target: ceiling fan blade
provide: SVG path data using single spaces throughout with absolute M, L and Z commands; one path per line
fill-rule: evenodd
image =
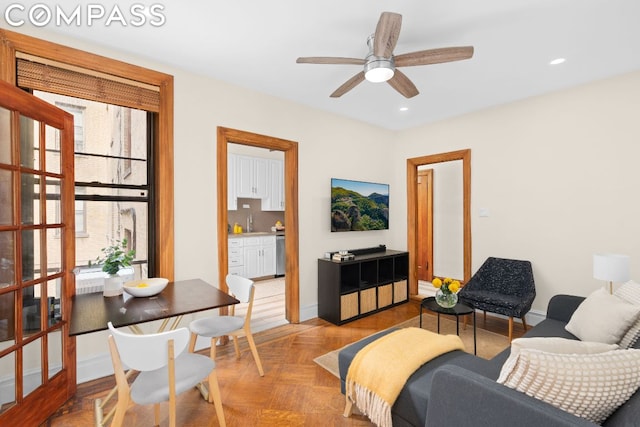
M 344 64 L 363 65 L 366 61 L 363 59 L 354 58 L 336 57 L 298 57 L 296 63 L 324 64 Z
M 342 85 L 331 94 L 330 97 L 335 98 L 339 97 L 351 90 L 365 79 L 364 72 L 363 70 L 351 78 Z
M 398 39 L 401 27 L 402 15 L 390 12 L 382 12 L 375 31 L 374 38 L 373 52 L 375 56 L 388 58 L 392 55 Z
M 394 76 L 389 80 L 387 81 L 394 89 L 407 98 L 411 98 L 419 94 L 418 90 L 408 77 L 403 73 L 399 70 L 397 68 L 394 72 Z
M 473 46 L 465 46 L 463 47 L 454 47 L 442 48 L 419 51 L 398 55 L 394 57 L 395 67 L 426 65 L 449 62 L 472 58 L 474 51 Z

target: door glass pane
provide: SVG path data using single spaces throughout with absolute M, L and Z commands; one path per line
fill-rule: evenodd
M 23 327 L 23 336 L 27 337 L 35 334 L 41 331 L 41 309 L 40 296 L 42 291 L 40 283 L 23 289 L 23 305 L 22 309 Z
M 20 116 L 20 164 L 24 167 L 35 169 L 40 169 L 39 164 L 39 129 L 40 123 L 30 118 L 24 116 Z
M 15 344 L 15 292 L 11 292 L 0 295 L 0 349 L 3 349 Z
M 45 137 L 46 159 L 45 157 L 46 165 L 45 170 L 50 173 L 60 173 L 61 169 L 61 160 L 59 147 L 60 135 L 60 131 L 57 129 L 47 125 L 45 127 Z
M 40 232 L 37 230 L 23 230 L 21 234 L 22 236 L 22 281 L 24 282 L 36 279 L 41 277 L 40 262 Z
M 3 412 L 10 408 L 15 402 L 16 391 L 15 372 L 16 365 L 15 360 L 15 352 L 13 352 L 0 358 L 0 378 L 7 379 L 0 388 L 0 412 Z
M 10 121 L 11 115 L 10 111 L 0 107 L 0 163 L 12 164 L 11 149 L 11 125 Z
M 37 388 L 42 385 L 42 339 L 40 338 L 24 346 L 23 357 L 24 362 L 23 377 L 23 396 L 26 396 Z
M 61 371 L 62 363 L 62 335 L 60 331 L 56 331 L 47 335 L 48 343 L 48 364 L 49 378 L 51 378 L 57 373 Z
M 21 211 L 22 209 L 21 218 L 22 224 L 40 224 L 40 211 L 39 207 L 40 187 L 39 183 L 41 178 L 38 175 L 23 173 L 20 178 L 21 180 Z
M 56 278 L 58 279 L 51 280 L 47 282 L 48 311 L 48 322 L 49 328 L 61 322 L 61 308 L 60 304 L 61 292 L 61 278 Z
M 0 225 L 6 225 L 13 224 L 13 172 L 6 170 L 0 170 Z M 2 146 L 2 142 L 0 140 L 0 146 Z
M 7 231 L 5 232 L 0 232 L 0 288 L 4 288 L 15 284 L 15 245 L 14 241 L 15 239 L 14 232 Z
M 59 229 L 46 229 L 47 243 L 46 248 L 47 260 L 46 271 L 42 273 L 48 275 L 52 275 L 61 271 L 62 257 L 62 240 L 59 233 Z
M 48 177 L 46 179 L 46 224 L 62 223 L 63 221 L 60 215 L 60 187 L 61 183 L 60 179 Z

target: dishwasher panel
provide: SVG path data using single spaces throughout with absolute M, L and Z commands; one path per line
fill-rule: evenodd
M 276 235 L 276 277 L 280 277 L 285 275 L 286 266 L 285 239 L 285 235 Z

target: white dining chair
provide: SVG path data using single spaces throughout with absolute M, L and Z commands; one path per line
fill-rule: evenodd
M 251 316 L 254 298 L 254 294 L 255 288 L 252 280 L 237 275 L 227 274 L 226 279 L 230 294 L 234 296 L 242 303 L 248 304 L 246 313 L 244 317 L 234 315 L 235 306 L 231 306 L 229 315 L 214 316 L 195 320 L 190 323 L 189 328 L 191 332 L 191 339 L 189 347 L 190 352 L 194 352 L 197 338 L 199 336 L 211 338 L 210 358 L 215 361 L 216 343 L 218 338 L 224 336 L 228 336 L 232 337 L 237 358 L 240 358 L 240 352 L 238 342 L 239 336 L 245 336 L 247 340 L 259 372 L 260 376 L 264 376 L 264 372 L 258 352 L 251 331 Z
M 209 403 L 213 401 L 220 426 L 226 426 L 214 362 L 206 356 L 191 353 L 186 351 L 189 340 L 189 332 L 187 327 L 159 333 L 139 335 L 118 331 L 109 321 L 108 326 L 110 331 L 109 346 L 116 379 L 118 400 L 116 404 L 112 426 L 117 427 L 122 425 L 127 408 L 133 403 L 141 405 L 154 404 L 155 426 L 160 424 L 160 402 L 169 401 L 169 426 L 176 427 L 176 396 L 194 387 L 206 378 L 209 386 Z M 124 366 L 139 373 L 129 385 Z

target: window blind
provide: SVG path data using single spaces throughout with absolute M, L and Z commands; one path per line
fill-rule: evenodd
M 57 64 L 52 61 L 30 55 L 16 58 L 17 64 L 17 84 L 21 87 L 96 101 L 153 112 L 159 112 L 160 102 L 160 95 L 159 88 L 146 84 L 106 74 L 74 67 L 67 67 L 63 64 Z

